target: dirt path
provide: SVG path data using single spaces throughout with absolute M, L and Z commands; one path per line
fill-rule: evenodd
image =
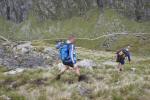
M 90 39 L 92 38 L 78 38 L 76 39 L 87 40 L 91 40 L 91 41 L 93 40 L 97 40 L 101 38 L 108 37 L 116 35 L 130 35 L 129 33 L 124 32 L 122 33 L 115 33 L 103 35 L 95 38 Z M 37 40 L 33 40 L 33 42 L 37 41 L 48 40 L 54 40 L 67 39 L 65 38 L 57 38 L 53 39 L 45 39 Z M 131 35 L 143 35 L 148 34 L 150 33 L 132 33 Z

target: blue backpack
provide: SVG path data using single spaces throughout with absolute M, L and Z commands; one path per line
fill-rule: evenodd
M 70 45 L 71 44 L 63 43 L 61 47 L 59 49 L 60 53 L 60 57 L 63 62 L 68 62 L 70 59 L 69 53 Z

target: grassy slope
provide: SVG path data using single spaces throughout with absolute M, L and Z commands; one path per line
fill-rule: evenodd
M 140 59 L 135 59 L 139 56 L 133 56 L 132 64 L 130 65 L 127 63 L 123 72 L 119 73 L 116 71 L 115 66 L 107 65 L 103 65 L 103 62 L 112 60 L 113 54 L 112 52 L 94 51 L 89 50 L 87 49 L 82 48 L 78 49 L 79 58 L 93 59 L 95 62 L 99 64 L 93 68 L 95 69 L 91 70 L 90 70 L 82 68 L 81 69 L 82 74 L 84 74 L 89 78 L 85 81 L 81 82 L 77 82 L 77 77 L 71 72 L 65 73 L 59 81 L 53 80 L 53 79 L 58 72 L 57 65 L 52 68 L 48 70 L 48 69 L 31 69 L 19 74 L 11 76 L 2 74 L 8 70 L 4 67 L 0 67 L 0 95 L 5 95 L 9 97 L 13 98 L 13 100 L 67 100 L 78 100 L 83 100 L 87 99 L 94 100 L 149 100 L 150 96 L 150 83 L 149 85 L 150 79 L 150 68 L 149 70 L 150 64 L 149 65 L 150 58 L 148 57 L 140 57 Z M 79 91 L 79 86 L 80 86 L 85 89 L 87 89 L 90 91 L 83 93 L 83 96 Z M 132 72 L 131 68 L 136 68 L 135 72 Z M 0 99 L 2 98 L 1 96 Z
M 107 39 L 111 38 L 110 37 L 106 37 L 94 40 L 82 39 L 77 39 L 76 45 L 79 47 L 82 47 L 90 49 L 98 50 L 102 50 L 115 51 L 128 45 L 131 45 L 131 52 L 134 54 L 144 56 L 149 56 L 150 54 L 150 36 L 149 34 L 141 35 L 139 36 L 141 37 L 135 37 L 137 36 L 131 34 L 129 35 L 118 35 L 114 37 L 118 37 L 117 38 L 114 42 L 110 42 L 110 48 L 105 48 L 103 45 Z M 49 44 L 55 44 L 55 39 L 53 40 L 49 40 L 33 41 L 32 45 L 33 44 L 35 46 L 41 45 L 39 46 L 45 45 L 45 44 L 49 46 Z
M 57 38 L 62 38 L 66 37 L 70 34 L 74 34 L 82 38 L 94 38 L 102 35 L 108 33 L 116 33 L 127 32 L 131 34 L 134 33 L 147 33 L 149 34 L 143 36 L 145 37 L 149 37 L 150 36 L 149 31 L 150 33 L 150 23 L 149 21 L 145 22 L 135 22 L 137 21 L 127 19 L 127 18 L 117 14 L 114 10 L 106 9 L 104 14 L 99 15 L 97 9 L 94 9 L 89 11 L 86 15 L 78 17 L 73 17 L 73 18 L 61 21 L 54 21 L 50 20 L 39 22 L 31 13 L 27 20 L 19 24 L 14 24 L 11 22 L 3 20 L 5 19 L 0 18 L 0 34 L 8 38 L 16 40 L 33 40 L 46 38 L 47 39 L 54 39 L 53 41 L 46 41 L 50 43 L 54 43 L 56 37 Z M 104 49 L 103 44 L 105 40 L 109 39 L 109 37 L 106 37 L 95 40 L 92 41 L 79 39 L 77 42 L 78 47 L 79 46 L 84 47 L 91 49 L 100 49 L 105 50 L 103 49 L 111 50 L 115 50 L 127 45 L 130 44 L 134 47 L 132 49 L 135 53 L 139 53 L 146 54 L 144 55 L 150 54 L 150 50 L 149 46 L 150 40 L 147 38 L 147 40 L 142 40 L 140 36 L 140 38 L 130 35 L 126 36 L 118 35 L 118 39 L 115 42 L 110 44 L 110 48 L 105 48 Z
M 37 20 L 31 13 L 27 20 L 19 24 L 12 24 L 12 23 L 8 21 L 4 21 L 4 19 L 0 18 L 0 29 L 1 27 L 0 34 L 5 33 L 6 37 L 8 37 L 8 33 L 10 37 L 10 35 L 13 31 L 14 35 L 15 36 L 19 36 L 14 38 L 17 39 L 30 39 L 45 38 L 49 38 L 64 37 L 69 35 L 67 34 L 75 34 L 79 36 L 80 37 L 95 37 L 99 36 L 108 32 L 122 32 L 126 31 L 132 33 L 142 32 L 143 33 L 149 33 L 150 31 L 150 27 L 149 29 L 150 24 L 148 20 L 148 22 L 142 22 L 140 23 L 133 20 L 130 20 L 125 17 L 122 16 L 117 14 L 115 11 L 108 9 L 106 9 L 105 13 L 101 15 L 100 16 L 97 9 L 94 9 L 87 12 L 87 14 L 83 16 L 75 17 L 61 21 L 54 21 L 50 20 L 42 21 L 43 22 Z

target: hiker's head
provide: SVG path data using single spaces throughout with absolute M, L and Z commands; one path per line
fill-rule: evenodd
M 130 51 L 131 46 L 127 46 L 126 49 L 128 51 Z
M 73 35 L 72 35 L 68 37 L 68 39 L 71 43 L 75 43 L 76 39 L 77 38 Z

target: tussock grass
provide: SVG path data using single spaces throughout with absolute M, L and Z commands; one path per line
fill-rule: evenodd
M 73 73 L 69 71 L 63 75 L 62 76 L 60 80 L 55 80 L 55 78 L 59 71 L 57 67 L 57 65 L 52 67 L 53 68 L 45 69 L 28 69 L 21 73 L 12 76 L 2 74 L 7 71 L 9 70 L 4 67 L 0 67 L 0 98 L 3 94 L 4 95 L 15 100 L 78 100 L 83 100 L 87 99 L 94 100 L 149 100 L 150 96 L 150 86 L 149 84 L 150 80 L 149 57 L 145 56 L 141 56 L 140 59 L 137 59 L 138 56 L 134 55 L 133 59 L 131 64 L 126 64 L 123 72 L 118 73 L 118 72 L 115 68 L 115 66 L 109 66 L 103 65 L 103 62 L 108 61 L 112 61 L 112 58 L 114 54 L 113 52 L 110 52 L 91 50 L 83 48 L 78 48 L 78 50 L 77 50 L 79 58 L 85 59 L 86 58 L 91 59 L 97 63 L 97 67 L 96 65 L 92 70 L 81 68 L 81 73 L 87 77 L 84 81 L 80 82 L 77 81 L 78 77 Z M 135 71 L 132 71 L 133 66 L 135 69 Z

